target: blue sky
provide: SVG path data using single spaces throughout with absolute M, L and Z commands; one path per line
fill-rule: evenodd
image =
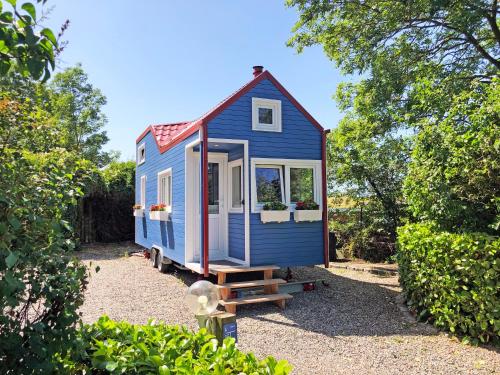
M 53 7 L 46 25 L 57 30 L 66 18 L 72 22 L 64 37 L 69 43 L 62 55 L 58 70 L 81 62 L 95 87 L 100 88 L 107 97 L 108 103 L 104 109 L 109 121 L 106 129 L 110 138 L 106 148 L 120 151 L 123 159 L 132 159 L 135 154 L 135 140 L 148 124 L 189 120 L 197 118 L 251 79 L 252 65 L 264 65 L 325 128 L 336 127 L 341 116 L 332 97 L 339 82 L 347 80 L 326 57 L 320 47 L 309 48 L 300 55 L 285 45 L 297 16 L 295 9 L 287 9 L 281 0 L 273 1 L 258 0 L 248 1 L 182 1 L 68 0 L 48 0 L 44 9 Z

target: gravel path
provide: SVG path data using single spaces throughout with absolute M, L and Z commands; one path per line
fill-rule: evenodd
M 490 347 L 473 347 L 464 345 L 427 325 L 414 322 L 397 303 L 400 290 L 396 277 L 383 277 L 368 273 L 341 269 L 326 269 L 319 267 L 293 268 L 295 279 L 323 278 L 330 286 L 323 286 L 315 291 L 295 294 L 285 310 L 281 311 L 274 305 L 252 305 L 238 309 L 238 333 L 240 350 L 253 352 L 261 358 L 271 354 L 279 359 L 287 359 L 294 367 L 295 374 L 500 374 L 500 351 Z M 197 280 L 195 276 L 186 272 L 161 274 L 143 258 L 135 256 L 123 256 L 129 251 L 138 250 L 134 245 L 114 245 L 87 248 L 79 254 L 84 261 L 100 268 L 99 273 L 92 272 L 85 303 L 81 310 L 85 322 L 94 322 L 102 313 L 118 320 L 125 319 L 134 323 L 145 323 L 150 318 L 162 320 L 170 324 L 184 324 L 194 329 L 196 322 L 182 301 L 188 285 Z

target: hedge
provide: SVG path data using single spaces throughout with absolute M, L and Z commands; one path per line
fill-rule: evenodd
M 429 321 L 438 327 L 463 336 L 466 341 L 470 338 L 476 341 L 499 343 L 500 321 L 500 238 L 480 233 L 459 234 L 440 231 L 430 223 L 421 224 L 410 224 L 398 229 L 398 259 L 401 284 L 409 306 L 417 312 L 419 319 Z
M 272 356 L 260 361 L 252 354 L 244 354 L 235 347 L 234 339 L 228 337 L 222 346 L 218 344 L 217 340 L 204 329 L 197 332 L 193 332 L 184 327 L 166 325 L 162 323 L 156 324 L 151 321 L 145 325 L 134 325 L 124 321 L 116 322 L 103 315 L 95 324 L 83 326 L 80 332 L 81 349 L 75 353 L 67 353 L 59 358 L 61 372 L 73 374 L 92 373 L 126 374 L 135 373 L 168 375 L 173 374 L 216 374 L 286 375 L 290 373 L 291 367 L 286 360 L 276 361 Z

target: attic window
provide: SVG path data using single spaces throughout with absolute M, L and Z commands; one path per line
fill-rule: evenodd
M 137 163 L 138 165 L 144 163 L 145 161 L 145 145 L 144 143 L 140 145 L 137 150 Z
M 278 132 L 282 132 L 281 123 L 281 101 L 279 100 L 268 99 L 258 98 L 252 98 L 252 130 L 257 131 Z

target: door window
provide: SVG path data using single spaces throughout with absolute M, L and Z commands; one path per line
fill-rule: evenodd
M 209 214 L 219 214 L 219 163 L 210 163 L 209 161 L 208 166 L 208 208 Z

